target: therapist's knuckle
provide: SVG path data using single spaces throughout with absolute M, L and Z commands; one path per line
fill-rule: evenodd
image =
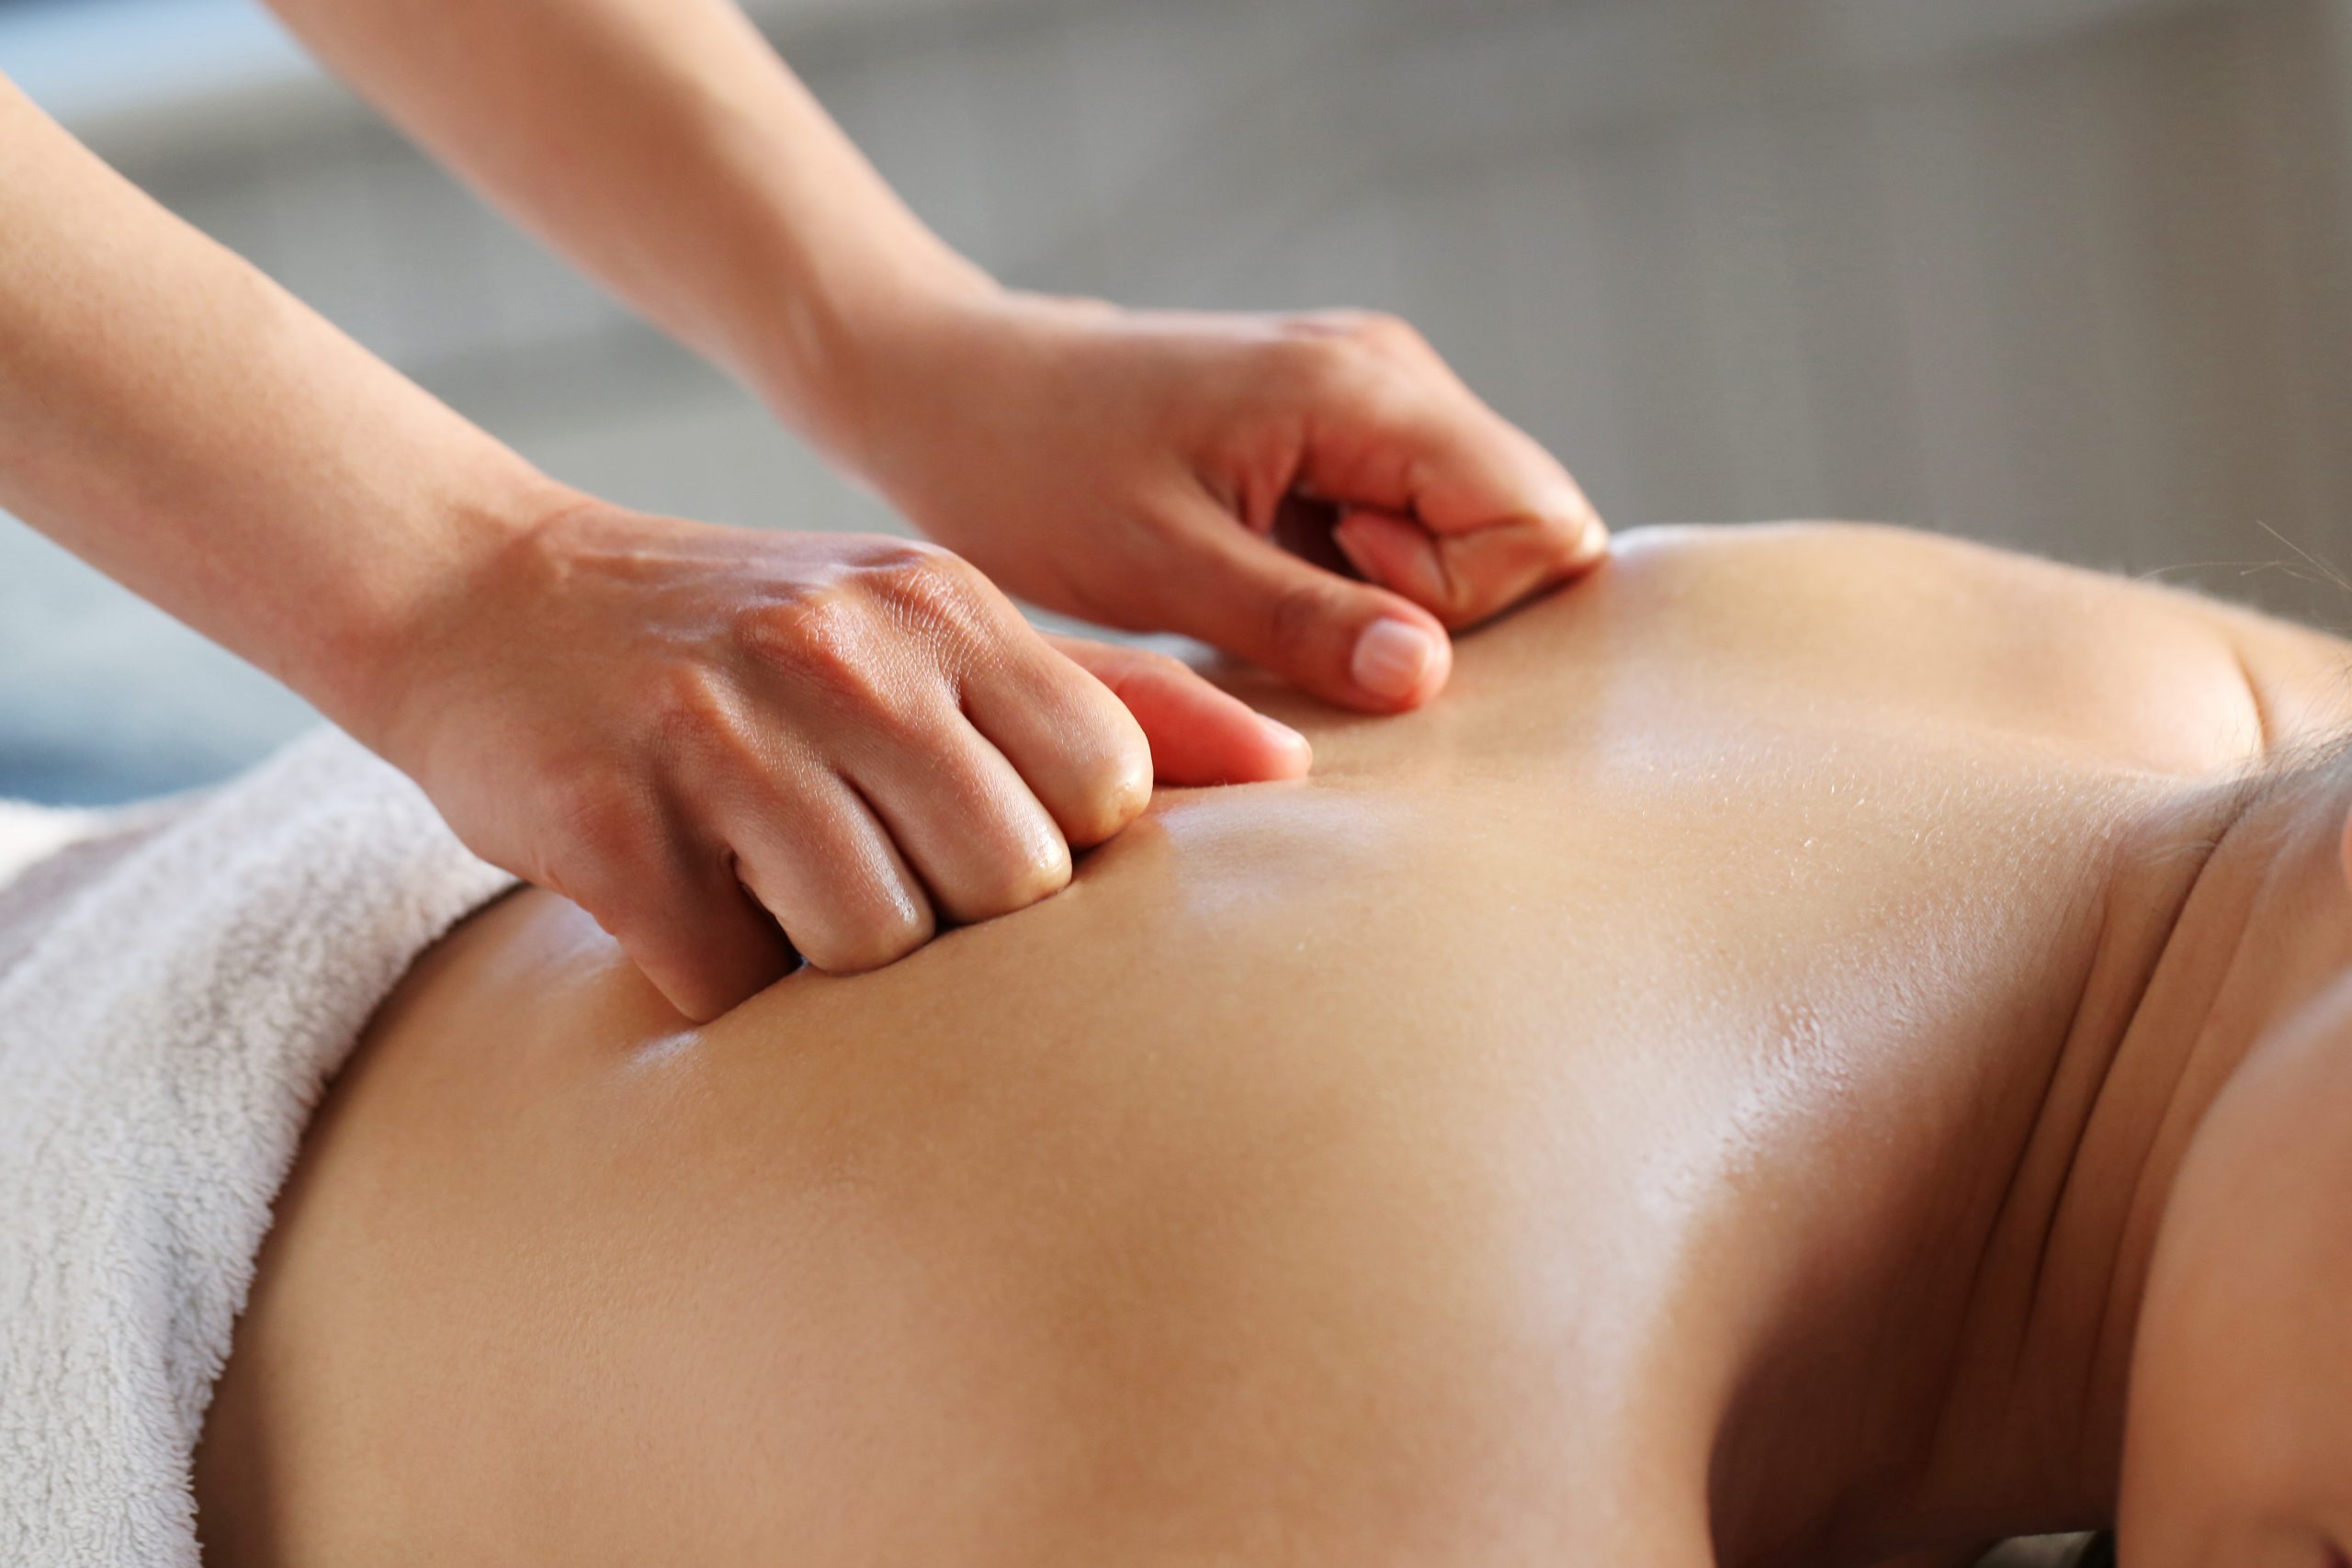
M 1363 389 L 1374 374 L 1374 355 L 1360 341 L 1350 335 L 1318 333 L 1283 339 L 1273 345 L 1269 381 L 1283 395 L 1312 401 L 1340 400 Z
M 941 634 L 967 633 L 985 617 L 989 587 L 983 576 L 960 557 L 939 547 L 910 542 L 882 555 L 864 569 L 861 580 L 895 617 L 910 626 Z
M 823 591 L 749 611 L 741 625 L 738 640 L 749 651 L 762 677 L 761 689 L 815 701 L 819 711 L 842 713 L 865 721 L 891 708 L 894 663 L 886 651 L 891 629 L 852 594 Z
M 1497 588 L 1476 580 L 1470 571 L 1442 565 L 1436 575 L 1436 591 L 1432 601 L 1425 605 L 1448 630 L 1459 631 L 1477 622 L 1498 608 Z
M 1352 336 L 1363 344 L 1377 353 L 1392 355 L 1416 355 L 1428 349 L 1428 344 L 1419 331 L 1403 317 L 1383 311 L 1357 311 L 1351 330 Z
M 1505 591 L 1498 590 L 1459 588 L 1445 595 L 1440 604 L 1430 607 L 1442 626 L 1451 634 L 1460 634 L 1472 630 L 1505 609 L 1510 602 Z
M 1071 880 L 1072 865 L 1067 844 L 1057 836 L 1034 835 L 1014 830 L 999 832 L 967 883 L 958 890 L 958 916 L 967 920 L 987 919 L 1023 909 L 1061 890 Z
M 935 925 L 928 911 L 901 905 L 840 913 L 820 931 L 796 936 L 796 943 L 803 957 L 815 967 L 831 974 L 863 973 L 896 963 L 926 944 L 935 933 Z
M 1073 797 L 1062 827 L 1071 842 L 1083 847 L 1105 841 L 1136 818 L 1150 801 L 1153 764 L 1148 741 L 1137 728 L 1130 723 L 1102 726 L 1080 744 L 1073 763 Z
M 1386 311 L 1360 310 L 1325 310 L 1294 320 L 1289 338 L 1311 356 L 1318 356 L 1323 374 L 1361 378 L 1396 371 L 1422 369 L 1437 356 L 1421 333 L 1403 317 Z
M 749 605 L 736 614 L 730 628 L 733 645 L 753 666 L 763 671 L 797 675 L 815 674 L 858 646 L 859 608 L 836 588 L 826 586 L 801 587 L 775 599 Z

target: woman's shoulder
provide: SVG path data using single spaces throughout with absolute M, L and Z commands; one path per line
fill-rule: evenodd
M 1878 524 L 1805 522 L 1637 529 L 1623 536 L 1614 562 L 1628 607 L 1645 605 L 1661 629 L 1679 619 L 1707 624 L 1715 638 L 1763 658 L 1784 684 L 1813 673 L 1847 701 L 1887 701 L 1914 715 L 1936 713 L 2115 756 L 2153 772 L 2196 774 L 2234 769 L 2352 724 L 2352 643 L 2193 592 L 1914 529 Z

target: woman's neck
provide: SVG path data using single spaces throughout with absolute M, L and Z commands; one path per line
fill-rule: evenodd
M 2123 836 L 2099 898 L 2092 956 L 2066 1017 L 2021 1023 L 1979 1083 L 1962 1142 L 1925 1128 L 1915 1144 L 1875 1147 L 1860 1168 L 1921 1195 L 1907 1205 L 1884 1205 L 1867 1249 L 1847 1244 L 1833 1270 L 1809 1244 L 1791 1249 L 1792 1321 L 1757 1332 L 1723 1411 L 1709 1483 L 1718 1561 L 1728 1566 L 1876 1562 L 1904 1552 L 1983 1544 L 2007 1535 L 2101 1526 L 2112 1518 L 2131 1354 L 2147 1266 L 2176 1171 L 2205 1112 L 2257 1038 L 2352 961 L 2352 911 L 2337 852 L 2348 792 L 2316 773 L 2262 787 L 2220 787 L 2159 807 Z

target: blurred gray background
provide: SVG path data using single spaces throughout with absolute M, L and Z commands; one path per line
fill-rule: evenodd
M 2352 563 L 2352 0 L 754 0 L 753 10 L 830 108 L 930 222 L 1008 282 L 1164 305 L 1382 307 L 1411 317 L 1492 402 L 1555 447 L 1613 522 L 1836 515 L 1903 519 L 2132 572 L 2160 572 L 2332 624 L 2352 621 L 2352 598 L 2319 562 Z M 892 528 L 888 513 L 793 446 L 744 395 L 618 310 L 477 205 L 315 72 L 247 0 L 0 0 L 0 68 L 130 175 L 551 472 L 633 504 L 722 521 L 805 528 Z M 293 698 L 0 517 L 0 795 L 93 802 L 186 786 L 234 770 L 311 719 Z

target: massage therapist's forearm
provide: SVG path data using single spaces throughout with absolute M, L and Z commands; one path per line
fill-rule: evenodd
M 0 502 L 91 563 L 288 683 L 367 740 L 384 662 L 475 561 L 565 498 L 526 462 L 359 347 L 248 265 L 161 209 L 80 146 L 0 77 Z
M 467 846 L 488 861 L 577 901 L 614 935 L 679 1013 L 713 1018 L 788 972 L 795 953 L 835 973 L 888 963 L 928 940 L 943 919 L 969 922 L 1023 908 L 1068 881 L 1071 851 L 1103 841 L 1141 810 L 1153 783 L 1295 777 L 1308 764 L 1306 743 L 1171 660 L 1040 636 L 978 570 L 945 552 L 897 540 L 727 528 L 629 512 L 560 486 L 359 348 L 259 274 L 137 193 L 0 80 L 0 504 L 292 686 L 417 782 Z
M 730 0 L 269 0 L 310 44 L 439 157 L 675 336 L 735 374 L 802 433 L 1010 594 L 1103 625 L 1186 634 L 1261 663 L 1329 701 L 1381 713 L 1419 706 L 1445 684 L 1451 628 L 1468 628 L 1592 567 L 1606 551 L 1607 531 L 1557 459 L 1493 412 L 1406 323 L 1354 311 L 1275 317 L 1137 310 L 1000 289 L 915 220 Z M 1323 522 L 1352 572 L 1327 571 L 1274 542 L 1275 521 L 1293 499 Z
M 893 315 L 943 296 L 989 290 L 989 279 L 943 244 L 909 211 L 733 4 L 713 0 L 268 0 L 310 47 L 413 137 L 508 212 L 681 340 L 750 384 L 814 441 L 854 464 L 857 357 Z

